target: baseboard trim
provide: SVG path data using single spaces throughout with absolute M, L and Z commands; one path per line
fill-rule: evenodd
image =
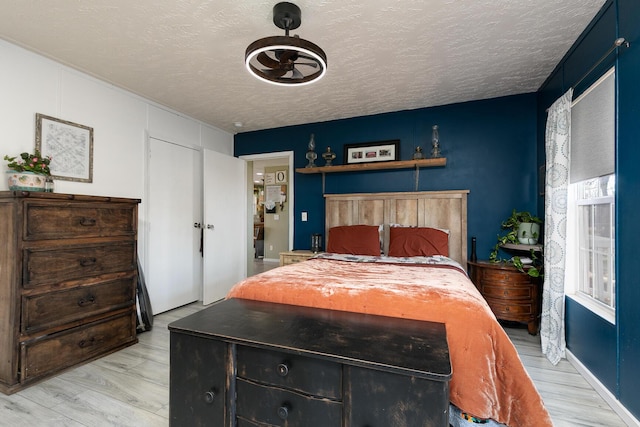
M 618 399 L 603 385 L 579 359 L 568 350 L 566 350 L 567 359 L 574 367 L 606 402 L 621 418 L 628 426 L 636 427 L 640 427 L 640 421 L 634 417 Z

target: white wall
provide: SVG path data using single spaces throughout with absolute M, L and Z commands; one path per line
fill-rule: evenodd
M 0 39 L 0 160 L 6 155 L 15 156 L 24 151 L 33 152 L 35 145 L 35 114 L 40 113 L 91 127 L 94 131 L 93 183 L 84 183 L 56 180 L 55 192 L 62 193 L 138 198 L 142 200 L 139 212 L 139 253 L 144 255 L 145 237 L 145 187 L 147 136 L 196 147 L 202 147 L 233 156 L 233 135 L 180 114 L 119 88 Z M 0 176 L 0 191 L 8 190 L 7 178 Z M 3 160 L 2 176 L 7 169 Z

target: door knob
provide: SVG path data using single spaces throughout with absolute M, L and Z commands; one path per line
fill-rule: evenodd
M 195 224 L 194 222 L 194 228 L 201 229 L 199 228 L 203 228 L 202 227 L 201 223 L 196 222 Z
M 209 229 L 213 230 L 214 229 L 214 225 L 210 224 L 207 224 L 206 228 Z

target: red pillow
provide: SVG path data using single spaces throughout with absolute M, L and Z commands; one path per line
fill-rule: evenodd
M 336 226 L 329 229 L 327 252 L 334 253 L 360 255 L 380 256 L 379 226 L 361 225 L 353 225 L 351 226 Z
M 448 256 L 448 234 L 441 230 L 425 227 L 391 227 L 390 231 L 389 256 L 398 257 L 430 256 L 437 255 L 441 255 Z

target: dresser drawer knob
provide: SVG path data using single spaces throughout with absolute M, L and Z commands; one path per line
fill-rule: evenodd
M 508 296 L 509 295 L 509 291 L 508 290 L 504 290 L 504 296 Z
M 291 410 L 291 406 L 289 403 L 285 402 L 279 407 L 277 411 L 278 415 L 282 420 L 286 420 L 288 417 Z
M 96 219 L 82 217 L 80 220 L 80 225 L 83 226 L 95 226 L 97 222 Z
M 213 403 L 217 394 L 217 390 L 214 388 L 212 388 L 212 389 L 204 393 L 204 399 L 207 404 L 209 404 Z
M 288 374 L 290 369 L 289 362 L 283 362 L 277 366 L 277 371 L 279 376 L 284 377 L 286 377 Z
M 95 303 L 96 299 L 95 296 L 91 295 L 89 297 L 85 298 L 80 298 L 78 301 L 78 306 L 82 307 L 90 305 Z
M 91 266 L 96 264 L 97 260 L 95 257 L 90 257 L 86 258 L 81 258 L 79 261 L 79 262 L 82 267 L 86 267 Z

